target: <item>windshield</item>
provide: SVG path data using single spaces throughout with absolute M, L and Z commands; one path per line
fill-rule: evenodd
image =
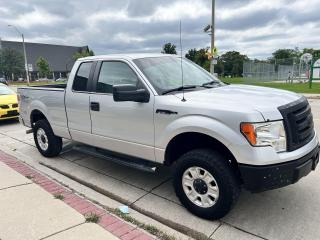
M 6 86 L 2 86 L 0 83 L 0 95 L 11 95 L 15 94 L 15 92 L 7 87 Z
M 181 87 L 182 83 L 181 62 L 181 58 L 177 57 L 157 57 L 153 58 L 146 58 L 138 59 L 134 60 L 135 63 L 148 79 L 158 93 L 161 94 L 169 90 Z M 200 67 L 189 60 L 183 59 L 183 64 L 184 86 L 197 86 L 201 87 L 202 85 L 213 81 L 222 84 L 218 79 Z

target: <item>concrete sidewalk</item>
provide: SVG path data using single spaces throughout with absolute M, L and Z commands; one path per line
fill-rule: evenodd
M 5 154 L 0 151 L 0 239 L 3 240 L 34 240 L 38 239 L 59 240 L 77 240 L 75 239 L 87 240 L 108 239 L 106 240 L 127 239 L 154 239 L 142 231 L 109 214 L 103 209 L 96 206 L 46 177 L 24 164 Z M 100 217 L 98 224 L 85 222 L 89 213 Z M 59 195 L 61 199 L 54 198 Z

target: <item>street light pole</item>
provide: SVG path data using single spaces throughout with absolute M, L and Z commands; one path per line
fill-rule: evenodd
M 12 27 L 16 30 L 19 35 L 21 35 L 22 39 L 23 49 L 24 54 L 25 68 L 27 80 L 27 84 L 29 87 L 30 83 L 29 74 L 28 68 L 28 65 L 26 51 L 24 36 L 24 34 L 20 32 L 16 26 L 12 25 L 8 25 L 8 27 Z
M 215 41 L 215 0 L 212 0 L 212 14 L 211 31 L 211 51 L 212 55 L 214 53 Z M 212 74 L 214 74 L 214 59 L 211 59 L 210 68 L 211 75 Z

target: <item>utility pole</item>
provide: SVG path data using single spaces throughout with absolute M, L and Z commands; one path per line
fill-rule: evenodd
M 26 51 L 25 43 L 24 34 L 19 31 L 18 28 L 13 25 L 8 25 L 8 27 L 12 27 L 16 30 L 19 35 L 21 35 L 22 39 L 23 49 L 24 54 L 25 68 L 27 80 L 27 84 L 29 87 L 30 83 L 29 74 L 28 68 L 28 65 Z
M 212 55 L 214 53 L 215 41 L 215 0 L 212 0 L 212 14 L 211 31 L 211 51 Z M 211 75 L 212 74 L 214 74 L 214 59 L 211 59 L 210 68 Z

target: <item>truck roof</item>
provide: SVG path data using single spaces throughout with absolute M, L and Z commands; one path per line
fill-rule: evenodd
M 168 56 L 175 57 L 180 57 L 177 55 L 164 54 L 156 53 L 131 53 L 127 54 L 118 54 L 102 55 L 92 56 L 78 59 L 80 60 L 78 61 L 93 60 L 98 60 L 115 59 L 122 59 L 131 60 L 145 58 L 164 57 Z

